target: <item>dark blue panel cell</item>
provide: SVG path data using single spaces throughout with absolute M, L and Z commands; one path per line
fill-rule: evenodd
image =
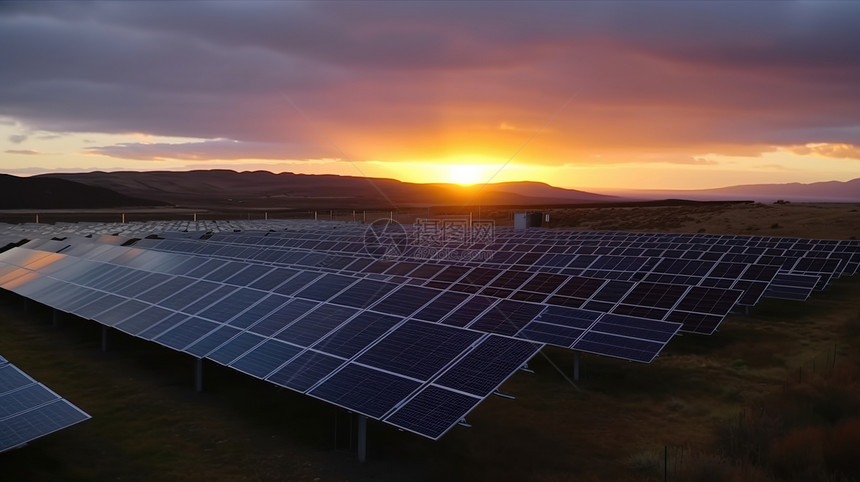
M 374 306 L 373 310 L 379 312 L 392 314 L 405 317 L 410 315 L 440 294 L 440 291 L 416 286 L 405 285 L 400 287 L 389 296 Z
M 267 337 L 276 333 L 302 316 L 317 306 L 318 303 L 306 300 L 294 299 L 274 311 L 268 310 L 262 317 L 258 316 L 253 316 L 255 324 L 248 330 Z M 245 313 L 239 318 L 246 319 L 250 319 L 254 313 Z M 257 312 L 253 308 L 250 312 Z M 238 326 L 234 322 L 230 325 Z M 290 299 L 283 297 L 278 297 L 284 299 Z
M 29 377 L 16 367 L 7 362 L 0 367 L 0 393 L 5 393 L 36 382 Z
M 565 307 L 549 306 L 537 319 L 539 322 L 548 323 L 580 329 L 588 329 L 603 313 L 591 311 Z
M 207 280 L 221 283 L 225 281 L 229 278 L 235 275 L 245 268 L 249 266 L 248 264 L 239 262 L 231 261 L 228 262 L 222 261 L 222 265 L 213 271 L 202 277 L 202 278 Z
M 621 301 L 622 304 L 643 306 L 668 309 L 673 307 L 687 291 L 687 286 L 667 284 L 640 282 L 633 287 Z
M 445 268 L 444 266 L 430 263 L 425 263 L 411 273 L 410 274 L 411 277 L 423 279 L 431 279 L 442 270 Z
M 113 290 L 115 294 L 126 297 L 133 297 L 158 285 L 172 278 L 170 275 L 158 273 L 150 273 L 137 281 L 128 285 L 121 289 Z
M 302 271 L 297 274 L 271 291 L 284 295 L 292 295 L 297 291 L 303 289 L 315 280 L 320 277 L 320 273 L 314 272 Z
M 264 340 L 261 336 L 245 332 L 228 341 L 212 352 L 206 355 L 207 358 L 224 365 L 228 365 L 240 356 Z
M 276 338 L 304 347 L 308 347 L 315 343 L 345 321 L 355 314 L 357 311 L 353 309 L 334 305 L 322 305 L 294 323 L 276 335 Z
M 307 350 L 266 379 L 271 382 L 303 393 L 343 364 L 345 360 L 310 350 Z
M 274 270 L 263 276 L 249 285 L 249 287 L 266 291 L 271 290 L 282 284 L 300 272 L 298 270 L 283 268 L 275 268 Z
M 116 328 L 131 335 L 135 335 L 153 326 L 175 313 L 171 311 L 155 306 L 151 306 L 120 323 L 116 325 Z
M 442 374 L 434 383 L 473 394 L 482 397 L 489 395 L 503 382 L 533 357 L 543 345 L 499 336 L 491 335 Z
M 151 306 L 152 305 L 135 300 L 127 300 L 114 307 L 107 310 L 98 315 L 98 321 L 103 324 L 110 326 L 115 325 Z
M 425 436 L 435 440 L 442 436 L 462 419 L 479 403 L 482 399 L 432 386 L 428 386 L 390 416 L 385 419 L 386 422 L 399 427 Z
M 165 308 L 178 311 L 193 303 L 203 297 L 209 294 L 220 286 L 216 283 L 205 281 L 198 281 L 162 300 L 158 300 L 153 302 Z
M 414 315 L 415 318 L 432 322 L 437 322 L 448 314 L 469 296 L 465 294 L 450 292 L 444 292 L 434 300 Z M 494 301 L 489 298 L 483 297 L 478 297 L 485 301 Z M 474 314 L 469 320 L 473 319 L 477 314 Z M 485 308 L 490 305 L 486 305 Z
M 166 346 L 177 350 L 181 350 L 203 337 L 220 325 L 200 318 L 192 317 L 171 329 L 154 338 L 153 341 L 160 343 Z
M 193 278 L 198 279 L 202 278 L 209 273 L 219 268 L 224 264 L 224 260 L 209 258 L 202 264 L 193 269 L 187 273 L 187 276 Z
M 682 324 L 681 331 L 693 333 L 706 334 L 711 334 L 715 331 L 722 321 L 725 316 L 718 315 L 677 311 L 673 311 L 666 317 L 666 321 L 668 321 Z
M 96 315 L 108 309 L 113 308 L 127 299 L 125 298 L 114 295 L 107 295 L 100 297 L 82 307 L 73 310 L 73 313 L 83 318 L 90 319 L 95 319 Z
M 217 300 L 207 308 L 201 311 L 198 316 L 216 321 L 222 323 L 229 321 L 235 316 L 261 300 L 267 294 L 264 292 L 245 288 L 241 288 L 232 292 L 221 299 Z
M 14 391 L 4 393 L 0 390 L 0 420 L 15 414 L 29 410 L 51 401 L 59 398 L 57 395 L 49 390 L 44 386 L 29 379 L 27 384 Z
M 198 299 L 189 305 L 179 310 L 189 314 L 196 314 L 209 307 L 222 301 L 232 293 L 237 291 L 237 287 L 230 285 L 219 285 L 216 289 L 204 296 Z
M 579 341 L 574 344 L 573 349 L 622 359 L 647 363 L 651 362 L 662 349 L 664 345 L 661 343 L 596 332 L 587 332 Z
M 448 266 L 432 278 L 434 282 L 435 281 L 448 283 L 452 283 L 457 281 L 462 278 L 465 274 L 469 272 L 472 268 L 460 266 Z
M 235 274 L 227 279 L 224 283 L 242 286 L 247 286 L 273 270 L 273 268 L 269 266 L 257 265 L 249 265 L 247 268 Z
M 142 331 L 138 335 L 140 338 L 151 339 L 161 334 L 167 330 L 177 325 L 187 319 L 188 315 L 181 313 L 173 313 L 157 323 Z
M 70 403 L 61 398 L 47 404 L 0 421 L 0 452 L 22 445 L 35 439 L 83 421 L 90 417 Z
M 201 358 L 233 337 L 241 331 L 229 326 L 221 326 L 185 349 L 184 351 L 197 357 Z
M 489 333 L 494 333 L 511 336 L 514 335 L 521 329 L 535 318 L 545 307 L 541 305 L 507 300 L 503 300 L 491 308 L 473 323 L 468 326 L 472 329 Z
M 184 277 L 175 277 L 159 285 L 133 295 L 137 299 L 151 303 L 157 304 L 176 293 L 192 284 L 194 280 Z
M 392 283 L 383 282 L 364 279 L 357 282 L 330 300 L 331 303 L 339 304 L 359 308 L 366 308 L 388 294 L 398 286 Z
M 309 392 L 313 396 L 359 413 L 378 419 L 384 415 L 420 386 L 419 382 L 359 365 L 351 364 L 341 369 L 314 389 Z
M 332 274 L 327 274 L 294 295 L 298 297 L 319 301 L 324 301 L 328 300 L 348 286 L 355 282 L 355 278 Z
M 498 300 L 484 296 L 473 296 L 467 300 L 460 306 L 450 313 L 441 323 L 452 326 L 463 327 L 471 323 L 477 317 Z M 430 304 L 415 317 L 421 319 L 421 314 L 431 309 L 435 309 L 440 311 L 446 307 L 448 301 L 446 298 L 449 293 L 445 293 Z
M 742 294 L 740 290 L 728 290 L 717 288 L 713 288 L 694 286 L 688 292 L 676 306 L 674 310 L 696 312 L 708 314 L 725 315 L 730 311 Z
M 527 325 L 517 334 L 517 338 L 525 339 L 533 341 L 568 348 L 574 343 L 585 330 L 552 324 L 543 323 L 538 321 L 533 321 Z
M 419 379 L 426 380 L 464 351 L 482 335 L 478 333 L 439 325 L 416 321 L 407 321 L 374 345 L 356 360 L 360 363 Z
M 339 328 L 315 345 L 315 349 L 348 359 L 355 355 L 377 340 L 382 335 L 402 320 L 402 318 L 369 312 L 363 312 Z
M 673 337 L 680 327 L 677 323 L 668 322 L 623 316 L 611 314 L 607 314 L 598 321 L 590 330 L 606 333 L 620 335 L 665 343 Z
M 233 362 L 230 366 L 235 369 L 259 378 L 264 378 L 303 350 L 302 349 L 286 343 L 275 340 L 268 340 L 240 358 Z

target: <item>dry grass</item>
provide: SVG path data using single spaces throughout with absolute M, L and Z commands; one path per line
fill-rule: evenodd
M 726 426 L 737 425 L 740 413 L 750 422 L 755 406 L 789 392 L 820 408 L 810 420 L 823 423 L 821 430 L 805 432 L 803 426 L 793 426 L 761 442 L 760 457 L 791 472 L 794 453 L 815 446 L 803 455 L 821 466 L 855 470 L 856 453 L 842 448 L 857 447 L 856 400 L 824 387 L 797 381 L 800 366 L 806 376 L 823 371 L 836 348 L 838 362 L 857 349 L 860 338 L 860 279 L 840 280 L 805 303 L 765 300 L 749 316 L 731 315 L 713 337 L 686 335 L 672 341 L 662 356 L 649 366 L 583 354 L 581 383 L 571 384 L 561 372 L 572 373 L 573 353 L 549 347 L 529 364 L 535 374 L 518 373 L 501 390 L 518 397 L 514 401 L 492 396 L 470 415 L 471 429 L 457 427 L 436 443 L 371 422 L 368 463 L 359 464 L 347 450 L 331 450 L 331 409 L 324 404 L 208 364 L 205 393 L 193 393 L 191 359 L 152 344 L 117 335 L 108 354 L 98 352 L 98 329 L 89 322 L 70 320 L 59 330 L 51 328 L 47 312 L 25 313 L 9 299 L 0 308 L 0 353 L 93 415 L 95 419 L 42 439 L 22 450 L 0 454 L 0 472 L 4 480 L 193 480 L 533 480 L 542 481 L 663 480 L 663 448 L 669 446 L 669 480 L 774 480 L 770 468 L 727 458 L 721 448 Z M 718 232 L 735 225 L 741 233 L 846 238 L 860 233 L 860 221 L 855 206 L 835 205 L 807 206 L 727 206 L 711 211 L 687 212 L 682 208 L 665 208 L 645 221 L 659 220 L 674 230 Z M 639 211 L 627 220 L 616 210 L 601 223 L 623 224 L 643 216 Z M 836 412 L 843 414 L 824 425 L 823 418 Z

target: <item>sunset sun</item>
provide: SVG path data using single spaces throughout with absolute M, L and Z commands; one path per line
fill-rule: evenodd
M 471 164 L 454 164 L 449 166 L 448 173 L 448 182 L 463 185 L 470 185 L 487 181 L 489 174 L 487 166 Z

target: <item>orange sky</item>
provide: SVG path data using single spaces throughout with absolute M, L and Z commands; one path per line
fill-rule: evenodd
M 474 182 L 534 180 L 576 189 L 695 189 L 740 184 L 848 180 L 860 176 L 860 70 L 855 57 L 860 48 L 860 5 L 852 3 L 506 2 L 221 2 L 173 3 L 11 3 L 0 10 L 0 44 L 17 46 L 0 53 L 0 171 L 20 175 L 58 171 L 232 168 L 390 177 L 416 182 Z

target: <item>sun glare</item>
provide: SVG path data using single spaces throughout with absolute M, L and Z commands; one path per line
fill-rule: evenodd
M 487 173 L 487 166 L 471 164 L 453 164 L 449 166 L 448 173 L 448 182 L 463 185 L 470 185 L 487 181 L 486 171 Z

